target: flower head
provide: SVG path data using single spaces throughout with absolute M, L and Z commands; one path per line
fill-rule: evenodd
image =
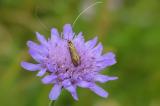
M 38 71 L 37 77 L 38 76 L 44 76 L 41 81 L 45 84 L 53 84 L 54 86 L 50 92 L 49 97 L 52 100 L 56 100 L 59 96 L 61 92 L 62 88 L 63 88 L 70 92 L 74 99 L 78 100 L 76 89 L 78 87 L 87 88 L 91 90 L 97 94 L 102 97 L 107 97 L 108 93 L 96 84 L 96 82 L 104 83 L 111 80 L 115 80 L 118 78 L 116 77 L 112 77 L 100 74 L 100 73 L 103 69 L 116 63 L 115 56 L 112 52 L 106 53 L 107 54 L 102 54 L 102 52 L 103 48 L 101 43 L 97 44 L 97 36 L 93 39 L 86 42 L 85 41 L 81 32 L 77 35 L 75 37 L 75 33 L 72 30 L 72 28 L 70 24 L 65 24 L 67 25 L 64 25 L 63 31 L 60 35 L 57 30 L 58 29 L 52 28 L 51 33 L 51 38 L 47 40 L 46 40 L 42 34 L 36 33 L 37 37 L 38 41 L 39 39 L 40 44 L 35 43 L 31 41 L 28 41 L 27 44 L 29 48 L 29 53 L 37 62 L 37 64 L 34 64 L 26 62 L 22 62 L 21 65 L 24 69 L 31 71 Z

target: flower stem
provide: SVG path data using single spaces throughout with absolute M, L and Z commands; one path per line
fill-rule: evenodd
M 51 100 L 49 103 L 49 106 L 55 106 L 55 101 Z

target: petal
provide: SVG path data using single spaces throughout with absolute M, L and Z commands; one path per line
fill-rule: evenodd
M 111 52 L 109 52 L 105 54 L 101 57 L 106 60 L 108 59 L 112 59 L 115 58 L 115 54 Z
M 77 50 L 79 49 L 81 51 L 83 49 L 80 49 L 85 47 L 85 42 L 84 38 L 82 34 L 82 32 L 81 32 L 73 39 L 73 43 Z
M 72 96 L 75 100 L 78 100 L 77 92 L 76 91 L 76 87 L 74 86 L 70 86 L 64 89 L 68 90 L 71 94 Z
M 108 93 L 103 89 L 95 84 L 93 85 L 95 86 L 91 86 L 90 89 L 91 90 L 98 95 L 102 97 L 105 97 L 105 99 L 108 95 Z
M 96 65 L 96 67 L 100 68 L 98 69 L 101 70 L 109 66 L 111 66 L 116 63 L 116 60 L 114 59 L 110 60 L 106 60 L 101 62 L 97 62 Z
M 110 66 L 116 63 L 115 54 L 111 52 L 110 52 L 106 54 L 105 54 L 99 58 L 98 57 L 96 66 L 102 68 L 102 69 L 106 67 Z
M 91 82 L 84 81 L 80 81 L 76 84 L 79 86 L 83 88 L 88 88 L 93 85 Z
M 62 84 L 65 88 L 69 86 L 71 86 L 71 82 L 70 79 L 67 79 L 63 81 Z M 63 76 L 62 77 L 63 79 Z
M 48 45 L 47 41 L 44 36 L 37 32 L 36 33 L 37 38 L 41 44 L 47 47 L 48 47 Z
M 75 39 L 75 42 L 84 42 L 84 38 L 82 32 L 78 33 L 78 34 Z
M 100 42 L 93 50 L 92 48 L 92 52 L 94 56 L 100 56 L 102 52 L 103 48 L 102 44 Z
M 53 75 L 48 75 L 43 78 L 42 81 L 44 84 L 49 84 L 53 82 L 53 79 L 54 81 L 57 77 L 58 76 L 51 74 Z
M 95 38 L 86 42 L 85 44 L 87 47 L 87 48 L 91 49 L 96 45 L 97 41 L 98 38 L 96 36 Z
M 46 72 L 47 69 L 46 68 L 42 68 L 37 74 L 37 76 L 43 76 Z
M 117 62 L 116 61 L 113 57 L 113 59 L 104 60 L 103 64 L 105 65 L 103 66 L 107 66 L 105 67 L 113 65 Z
M 94 80 L 99 82 L 104 83 L 111 80 L 115 80 L 119 78 L 117 77 L 113 77 L 102 75 L 98 74 L 100 75 L 95 75 Z
M 59 38 L 59 34 L 56 28 L 52 28 L 51 31 L 51 40 L 53 41 L 57 41 Z
M 39 50 L 40 48 L 40 46 L 34 42 L 33 41 L 29 41 L 28 40 L 27 45 L 29 48 Z
M 56 100 L 59 96 L 61 92 L 62 86 L 57 84 L 56 83 L 50 92 L 49 96 L 50 100 Z
M 38 62 L 42 62 L 44 59 L 44 57 L 37 52 L 31 49 L 30 48 L 29 53 L 32 57 L 34 59 Z
M 50 72 L 54 72 L 56 69 L 56 65 L 52 64 L 55 62 L 51 61 L 52 62 L 48 61 L 47 67 Z
M 94 82 L 80 81 L 80 83 L 79 81 L 77 85 L 83 88 L 88 88 L 94 92 L 98 95 L 103 97 L 107 97 L 108 95 L 108 93 L 100 87 L 93 83 Z
M 21 66 L 25 69 L 31 71 L 36 71 L 40 69 L 40 65 L 38 64 L 34 64 L 26 62 L 21 62 Z
M 28 41 L 27 44 L 28 47 L 36 52 L 41 54 L 44 55 L 48 55 L 48 51 L 47 48 L 46 48 L 43 46 L 37 44 L 31 41 Z
M 74 34 L 72 30 L 72 26 L 69 24 L 65 24 L 63 28 L 64 39 L 71 40 L 73 39 Z

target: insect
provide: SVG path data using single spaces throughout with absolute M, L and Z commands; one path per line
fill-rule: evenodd
M 71 57 L 72 61 L 72 62 L 76 68 L 81 62 L 80 59 L 80 56 L 79 56 L 75 47 L 73 43 L 71 42 L 73 41 L 68 40 L 67 43 L 68 41 L 68 45 Z M 75 20 L 72 25 L 74 27 L 75 24 L 79 17 L 86 11 L 90 8 L 96 5 L 97 4 L 102 3 L 104 2 L 95 2 L 95 3 L 91 5 L 80 13 Z
M 69 50 L 71 57 L 72 62 L 76 68 L 80 63 L 80 58 L 79 54 L 78 54 L 76 49 L 73 43 L 71 43 L 73 42 L 69 40 L 67 41 Z

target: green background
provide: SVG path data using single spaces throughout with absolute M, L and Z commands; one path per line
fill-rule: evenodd
M 104 52 L 112 51 L 116 53 L 118 63 L 102 72 L 106 74 L 119 77 L 120 79 L 99 85 L 109 92 L 110 96 L 106 99 L 100 97 L 87 89 L 78 88 L 79 101 L 74 101 L 70 94 L 64 90 L 56 102 L 56 106 L 160 106 L 160 0 L 102 0 L 104 4 L 100 4 L 90 9 L 82 15 L 76 23 L 74 29 L 76 33 L 82 31 L 86 40 L 92 39 L 97 34 L 104 47 Z M 36 73 L 27 71 L 21 68 L 20 64 L 21 60 L 32 61 L 34 60 L 28 54 L 26 43 L 29 40 L 37 41 L 34 33 L 37 31 L 48 37 L 50 36 L 50 29 L 55 26 L 61 32 L 64 24 L 73 22 L 80 12 L 96 1 L 92 0 L 0 0 L 0 106 L 47 106 L 49 102 L 48 95 L 53 85 L 43 85 L 40 80 L 41 78 L 36 77 Z

